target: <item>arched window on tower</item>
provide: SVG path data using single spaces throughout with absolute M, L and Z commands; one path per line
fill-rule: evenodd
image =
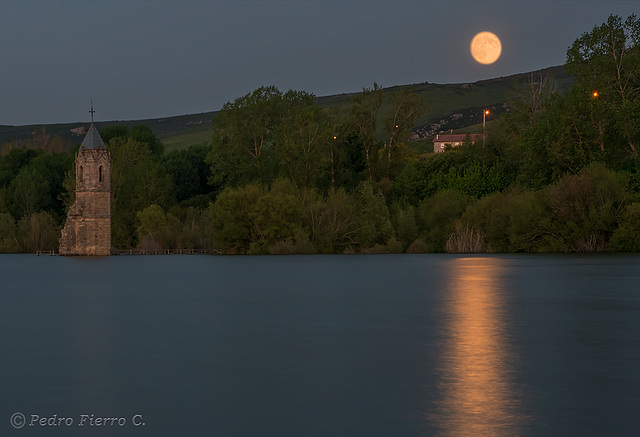
M 99 182 L 102 182 L 103 178 L 103 168 L 101 165 L 99 168 Z
M 83 166 L 80 166 L 79 169 L 79 182 L 82 183 L 83 181 Z

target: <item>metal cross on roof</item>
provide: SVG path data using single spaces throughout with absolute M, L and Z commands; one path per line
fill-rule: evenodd
M 91 110 L 89 111 L 91 114 L 92 119 L 91 121 L 93 124 L 94 120 L 94 114 L 95 112 L 93 108 L 93 103 L 91 99 Z

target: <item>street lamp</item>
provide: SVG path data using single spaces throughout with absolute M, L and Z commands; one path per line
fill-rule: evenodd
M 483 147 L 486 140 L 485 132 L 486 130 L 486 116 L 490 114 L 490 111 L 488 110 L 484 110 L 483 113 Z

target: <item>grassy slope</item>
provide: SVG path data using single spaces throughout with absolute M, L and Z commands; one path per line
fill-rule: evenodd
M 527 82 L 531 72 L 511 76 L 481 81 L 469 84 L 432 84 L 426 83 L 385 88 L 385 93 L 400 92 L 408 88 L 421 95 L 429 107 L 429 111 L 416 123 L 416 131 L 423 137 L 428 137 L 437 131 L 449 129 L 471 131 L 477 131 L 477 125 L 482 119 L 482 108 L 491 107 L 496 114 L 502 110 L 502 104 L 517 80 L 521 83 Z M 167 151 L 199 144 L 209 144 L 211 137 L 211 120 L 215 112 L 186 115 L 156 119 L 96 123 L 98 130 L 111 125 L 123 125 L 132 126 L 141 124 L 149 126 L 165 145 Z M 28 126 L 0 126 L 0 145 L 32 139 L 42 132 L 42 125 Z M 88 128 L 88 122 L 48 125 L 44 126 L 47 134 L 59 136 L 68 141 L 71 146 L 79 144 L 84 136 L 72 134 L 71 129 L 83 126 Z M 354 93 L 319 97 L 315 101 L 322 107 L 337 107 L 347 111 Z M 563 67 L 551 67 L 540 72 L 554 78 L 559 90 L 566 89 L 571 82 Z M 388 100 L 383 103 L 380 113 L 381 115 L 390 110 L 390 104 Z M 459 114 L 456 119 L 453 114 Z
M 183 129 L 169 133 L 160 137 L 165 147 L 165 152 L 169 152 L 173 150 L 188 147 L 194 145 L 210 144 L 213 132 L 210 121 L 205 124 Z

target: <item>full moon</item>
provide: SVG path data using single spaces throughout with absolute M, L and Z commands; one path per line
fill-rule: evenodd
M 494 63 L 500 56 L 501 52 L 501 43 L 499 39 L 495 34 L 486 31 L 477 34 L 472 40 L 470 46 L 470 50 L 473 57 L 479 63 L 486 65 Z

